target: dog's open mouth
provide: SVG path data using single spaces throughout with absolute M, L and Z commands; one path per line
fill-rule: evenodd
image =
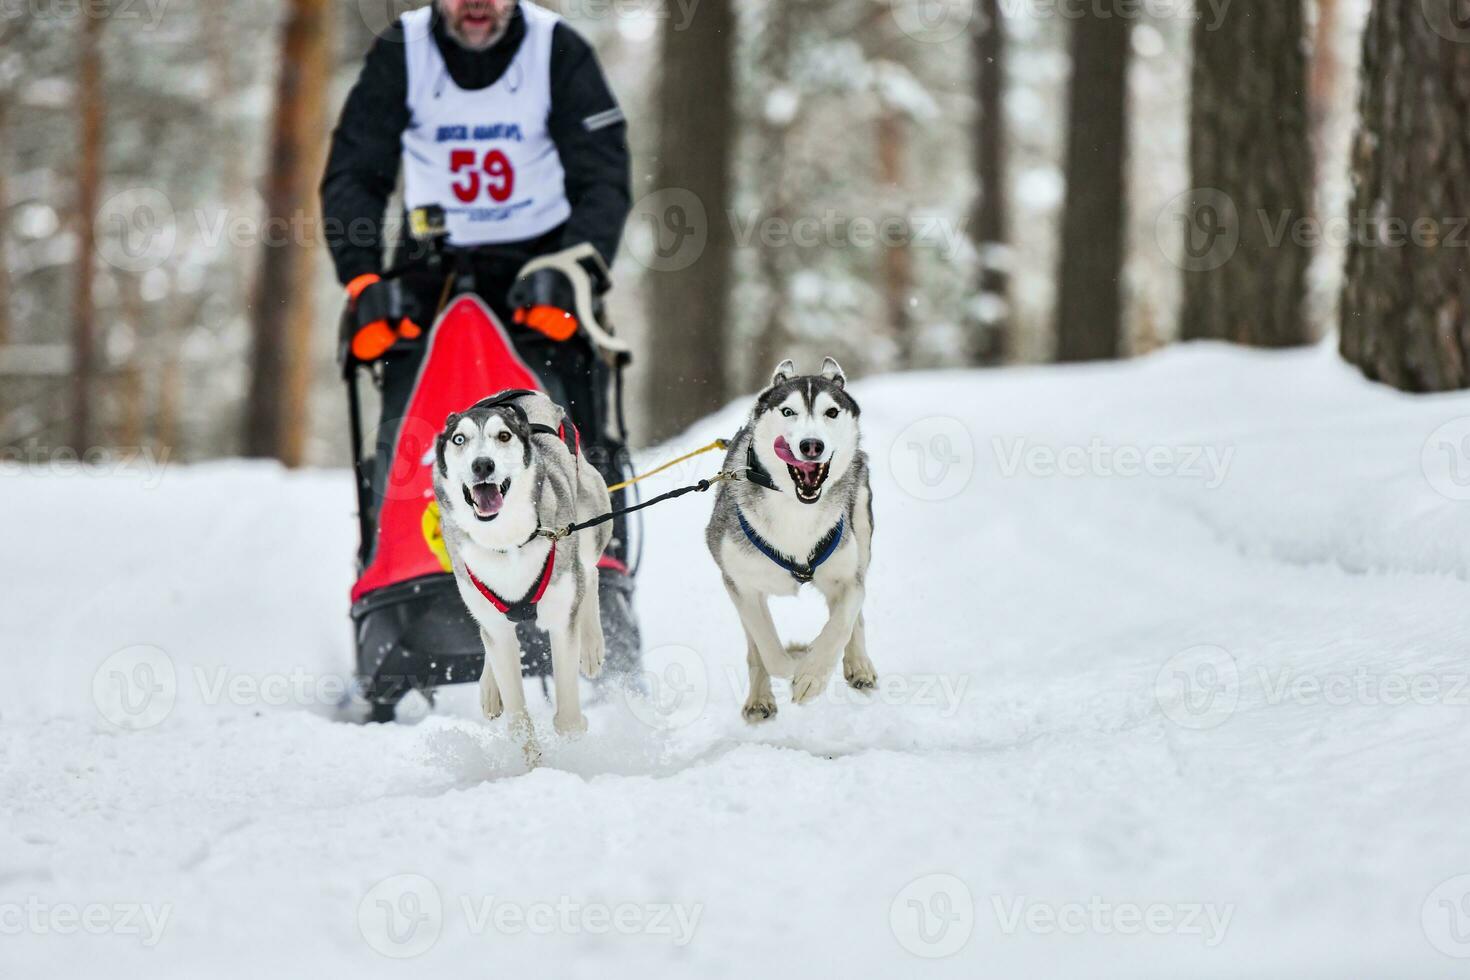
M 498 514 L 504 504 L 504 497 L 510 486 L 511 480 L 508 478 L 499 484 L 485 482 L 463 486 L 464 498 L 472 509 L 477 519 L 483 521 L 493 520 Z
M 776 455 L 785 463 L 793 481 L 797 498 L 804 503 L 815 503 L 821 496 L 822 488 L 830 468 L 830 460 L 826 462 L 805 461 L 795 456 L 785 439 L 782 437 L 777 439 L 774 448 Z

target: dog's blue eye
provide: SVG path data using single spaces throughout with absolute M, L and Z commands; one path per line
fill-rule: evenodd
M 834 419 L 838 417 L 840 413 L 838 408 L 833 407 L 827 410 L 825 414 L 829 418 Z
M 783 416 L 788 418 L 793 417 L 797 414 L 795 411 L 789 408 L 782 408 L 781 412 Z
M 467 438 L 462 434 L 456 434 L 452 439 L 452 443 L 457 446 L 461 446 L 465 444 Z

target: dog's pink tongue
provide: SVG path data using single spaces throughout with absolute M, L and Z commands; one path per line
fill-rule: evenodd
M 498 512 L 503 503 L 503 496 L 498 485 L 491 483 L 482 483 L 471 486 L 471 494 L 476 510 L 482 514 L 493 514 Z
M 800 459 L 793 453 L 784 437 L 778 437 L 773 447 L 777 457 L 787 464 L 797 468 L 805 473 L 813 472 L 819 467 L 820 463 Z

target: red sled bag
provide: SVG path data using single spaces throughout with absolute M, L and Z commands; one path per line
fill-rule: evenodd
M 434 443 L 448 416 L 505 389 L 546 389 L 516 351 L 504 327 L 479 297 L 465 293 L 451 302 L 427 334 L 426 347 L 406 410 L 394 436 L 391 463 L 381 487 L 374 486 L 375 460 L 364 459 L 357 363 L 346 367 L 362 539 L 358 578 L 351 592 L 359 693 L 373 705 L 374 714 L 392 718 L 393 706 L 411 689 L 429 692 L 441 684 L 477 681 L 484 661 L 479 631 L 458 594 L 439 528 L 438 509 L 432 486 Z

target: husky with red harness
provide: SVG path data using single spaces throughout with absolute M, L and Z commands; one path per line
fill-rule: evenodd
M 334 263 L 349 300 L 343 351 L 352 399 L 362 538 L 353 604 L 359 675 L 375 718 L 387 720 L 402 693 L 479 676 L 479 642 L 444 565 L 426 463 L 446 414 L 507 388 L 541 389 L 568 412 L 583 439 L 583 456 L 613 485 L 629 473 L 621 405 L 621 372 L 631 358 L 606 319 L 603 300 L 630 203 L 630 170 L 625 121 L 589 44 L 555 13 L 526 0 L 436 0 L 401 17 L 372 47 L 336 128 L 322 188 L 322 206 Z M 632 603 L 633 553 L 627 522 L 619 519 L 603 556 L 598 602 L 606 631 L 608 676 L 633 678 L 640 670 L 640 638 Z M 527 622 L 520 630 L 527 672 L 544 676 L 550 668 L 546 634 Z M 368 376 L 382 398 L 375 440 L 361 431 L 357 382 Z M 411 238 L 390 242 L 385 215 L 400 176 Z
M 515 624 L 533 620 L 549 634 L 556 698 L 554 725 L 560 734 L 577 734 L 587 730 L 578 692 L 578 672 L 594 678 L 603 668 L 604 640 L 597 607 L 598 561 L 612 534 L 607 523 L 577 535 L 557 538 L 544 531 L 606 513 L 611 504 L 604 481 L 582 454 L 575 430 L 562 409 L 542 393 L 512 390 L 484 400 L 464 412 L 451 414 L 435 443 L 433 484 L 446 548 L 463 602 L 479 625 L 486 656 L 480 679 L 481 703 L 487 719 L 507 712 L 512 731 L 533 745 L 521 677 L 520 646 Z

